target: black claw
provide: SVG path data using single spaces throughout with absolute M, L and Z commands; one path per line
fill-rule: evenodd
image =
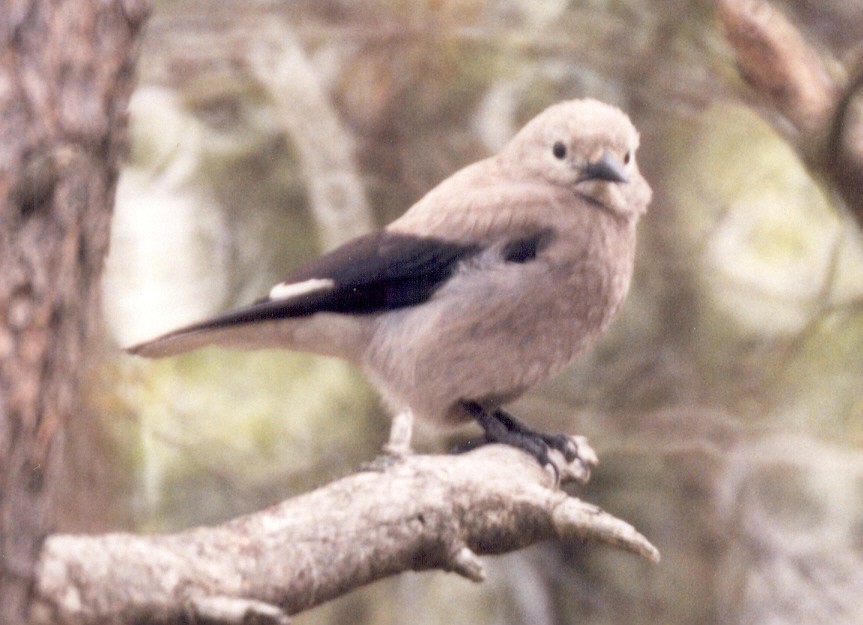
M 571 437 L 561 434 L 539 434 L 548 447 L 560 451 L 568 462 L 573 462 L 578 456 L 578 450 Z
M 461 452 L 470 450 L 487 443 L 502 443 L 521 449 L 536 459 L 543 468 L 549 464 L 554 469 L 556 484 L 560 479 L 559 469 L 551 460 L 548 453 L 551 448 L 560 451 L 569 463 L 579 458 L 578 449 L 571 437 L 560 434 L 547 434 L 535 431 L 522 423 L 501 409 L 496 409 L 490 413 L 476 402 L 466 401 L 462 403 L 485 431 L 485 436 L 470 440 L 457 446 L 457 451 Z

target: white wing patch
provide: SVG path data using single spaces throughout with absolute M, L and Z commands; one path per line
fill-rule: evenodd
M 285 300 L 318 291 L 330 290 L 335 287 L 335 282 L 331 279 L 319 279 L 313 278 L 302 282 L 292 283 L 280 283 L 276 285 L 270 290 L 269 295 L 270 300 Z

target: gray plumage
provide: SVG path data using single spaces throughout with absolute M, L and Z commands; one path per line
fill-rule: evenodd
M 342 357 L 361 365 L 393 409 L 410 408 L 416 416 L 442 424 L 455 424 L 475 417 L 476 406 L 491 413 L 567 365 L 594 343 L 619 310 L 629 287 L 633 267 L 636 225 L 651 199 L 651 191 L 634 162 L 639 135 L 625 114 L 611 106 L 592 100 L 571 100 L 550 107 L 527 124 L 498 155 L 466 167 L 438 185 L 397 220 L 379 232 L 355 240 L 298 270 L 266 298 L 247 308 L 178 330 L 128 350 L 146 357 L 169 356 L 211 344 L 243 348 L 281 347 Z

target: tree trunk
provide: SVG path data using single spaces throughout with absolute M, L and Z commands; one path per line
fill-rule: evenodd
M 0 16 L 0 623 L 26 623 L 33 587 L 33 569 L 44 539 L 51 530 L 54 517 L 52 487 L 61 468 L 63 426 L 74 410 L 79 373 L 85 368 L 85 344 L 98 319 L 98 285 L 108 244 L 111 210 L 124 137 L 126 107 L 132 86 L 140 32 L 149 10 L 149 0 L 7 0 Z

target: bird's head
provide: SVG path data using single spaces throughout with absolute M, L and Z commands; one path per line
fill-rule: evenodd
M 551 106 L 528 123 L 510 142 L 501 154 L 502 162 L 514 165 L 508 173 L 514 176 L 538 180 L 568 189 L 580 196 L 618 215 L 636 218 L 645 211 L 651 197 L 650 187 L 641 175 L 636 162 L 636 153 L 639 143 L 639 134 L 627 116 L 616 107 L 591 99 L 565 101 Z

